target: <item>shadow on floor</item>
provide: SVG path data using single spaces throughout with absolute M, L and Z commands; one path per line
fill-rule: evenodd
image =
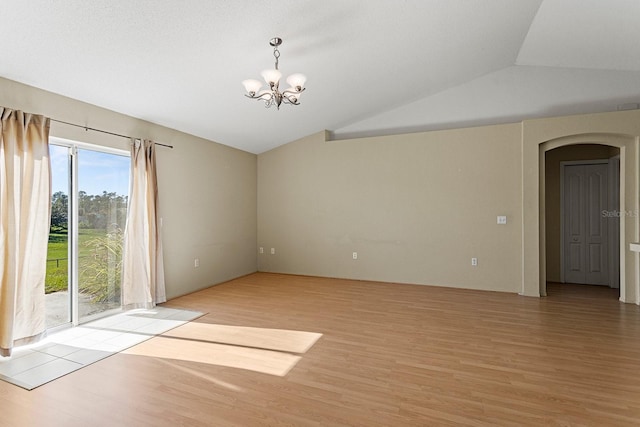
M 578 284 L 547 282 L 547 298 L 553 298 L 576 299 L 586 299 L 609 300 L 618 301 L 620 296 L 620 290 L 617 288 L 611 288 L 607 286 Z

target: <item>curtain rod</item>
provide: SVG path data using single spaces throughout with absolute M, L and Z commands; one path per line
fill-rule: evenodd
M 139 138 L 135 138 L 125 135 L 115 133 L 99 129 L 93 128 L 72 123 L 51 118 L 50 119 L 51 121 L 60 123 L 81 128 L 86 129 L 84 130 L 89 131 L 89 130 L 103 133 L 124 138 L 131 139 L 141 139 Z M 174 147 L 170 145 L 154 142 L 154 144 L 166 147 L 173 149 Z

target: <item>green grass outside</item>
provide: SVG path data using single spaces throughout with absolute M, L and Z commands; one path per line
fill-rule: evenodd
M 45 281 L 45 293 L 49 293 L 56 292 L 68 289 L 68 237 L 67 233 L 59 233 L 50 233 L 49 238 L 47 261 L 47 269 Z M 86 244 L 86 242 L 97 237 L 105 237 L 108 231 L 104 229 L 80 229 L 78 233 L 78 245 L 79 257 L 90 255 L 91 249 Z

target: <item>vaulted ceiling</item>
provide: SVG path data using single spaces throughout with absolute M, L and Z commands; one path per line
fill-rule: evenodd
M 531 118 L 632 108 L 640 99 L 640 0 L 281 0 L 189 0 L 21 1 L 0 0 L 1 76 L 257 154 L 326 128 L 337 139 L 364 136 L 510 122 Z M 268 42 L 274 35 L 282 38 L 280 69 L 284 76 L 298 71 L 308 76 L 300 106 L 265 109 L 263 103 L 245 98 L 241 80 L 260 77 L 261 70 L 273 67 L 273 51 Z

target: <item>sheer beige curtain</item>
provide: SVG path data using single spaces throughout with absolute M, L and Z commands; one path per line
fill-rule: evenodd
M 125 242 L 123 260 L 122 305 L 126 308 L 149 308 L 166 301 L 162 246 L 157 205 L 158 201 L 155 144 L 148 140 L 134 140 L 132 144 L 131 152 L 132 166 L 132 178 L 127 223 L 125 229 Z
M 37 340 L 46 330 L 45 298 L 44 287 L 50 215 L 51 185 L 48 137 L 49 133 L 49 118 L 0 107 L 0 317 L 0 355 L 9 357 L 14 346 Z

